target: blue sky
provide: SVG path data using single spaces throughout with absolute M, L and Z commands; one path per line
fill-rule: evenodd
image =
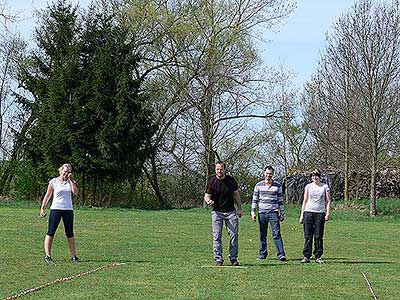
M 264 50 L 262 56 L 266 65 L 271 65 L 278 66 L 283 65 L 285 69 L 293 71 L 296 75 L 295 84 L 300 87 L 307 81 L 315 70 L 317 66 L 320 55 L 325 46 L 325 34 L 330 31 L 335 20 L 342 14 L 349 11 L 353 5 L 354 0 L 297 0 L 297 9 L 289 17 L 284 24 L 279 27 L 277 33 L 268 32 L 265 36 L 270 40 L 263 48 Z
M 293 71 L 296 76 L 294 82 L 297 87 L 301 87 L 310 77 L 317 67 L 319 57 L 325 46 L 325 33 L 330 30 L 334 21 L 343 13 L 349 10 L 353 4 L 353 0 L 298 0 L 296 9 L 283 24 L 275 28 L 277 32 L 267 31 L 264 36 L 266 42 L 261 44 L 262 54 L 262 58 L 266 65 L 273 66 L 279 66 L 283 65 L 285 69 Z M 34 24 L 34 20 L 32 17 L 32 10 L 36 8 L 42 8 L 46 6 L 47 0 L 8 0 L 9 4 L 12 10 L 19 11 L 19 15 L 26 20 L 19 24 L 18 30 L 27 38 L 32 31 Z M 84 8 L 90 0 L 72 0 L 73 3 L 80 3 Z
M 21 20 L 18 26 L 18 30 L 25 38 L 29 38 L 33 30 L 35 23 L 35 19 L 33 16 L 33 11 L 36 9 L 41 9 L 46 7 L 47 3 L 51 3 L 51 0 L 7 0 L 9 7 L 13 12 L 17 12 L 19 17 Z M 80 3 L 81 7 L 86 7 L 91 0 L 70 0 L 70 2 L 75 3 Z

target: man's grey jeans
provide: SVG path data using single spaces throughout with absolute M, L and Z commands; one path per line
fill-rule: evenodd
M 212 221 L 213 243 L 213 247 L 214 257 L 215 261 L 223 262 L 222 239 L 222 234 L 223 224 L 225 220 L 225 222 L 227 231 L 230 237 L 229 250 L 229 260 L 236 260 L 238 256 L 238 234 L 239 226 L 238 217 L 236 211 L 224 212 L 212 211 Z

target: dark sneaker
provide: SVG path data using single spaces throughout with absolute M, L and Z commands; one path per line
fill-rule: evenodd
M 222 266 L 223 264 L 223 262 L 221 261 L 216 261 L 215 264 L 215 266 Z
M 238 260 L 234 259 L 232 260 L 231 261 L 231 265 L 234 266 L 240 266 L 240 262 L 239 264 Z
M 44 258 L 44 261 L 49 264 L 50 264 L 54 263 L 54 261 L 51 256 L 46 255 Z
M 287 258 L 283 255 L 284 256 L 280 256 L 279 259 L 279 260 L 283 262 L 287 261 Z
M 71 257 L 70 261 L 73 263 L 79 263 L 80 261 L 80 259 L 76 256 L 72 256 L 74 257 Z
M 324 264 L 324 262 L 322 258 L 316 258 L 315 262 L 319 264 Z
M 267 258 L 265 256 L 259 255 L 257 258 L 257 260 L 264 260 Z
M 301 260 L 301 263 L 310 263 L 310 259 L 305 257 Z

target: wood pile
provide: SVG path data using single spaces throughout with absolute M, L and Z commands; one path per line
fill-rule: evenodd
M 385 169 L 378 173 L 377 179 L 376 190 L 377 198 L 400 198 L 400 169 Z M 305 185 L 311 182 L 311 173 L 305 173 L 288 176 L 287 184 L 284 184 L 284 188 L 288 188 L 288 199 L 286 199 L 286 203 L 301 203 L 303 199 L 303 196 Z M 349 190 L 351 199 L 356 199 L 369 198 L 370 194 L 370 174 L 367 172 L 352 172 L 349 176 Z M 344 174 L 339 171 L 322 171 L 322 181 L 329 184 L 333 201 L 343 199 L 344 191 Z

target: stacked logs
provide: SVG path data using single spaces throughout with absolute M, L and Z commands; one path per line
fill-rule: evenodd
M 376 192 L 377 198 L 400 198 L 400 169 L 387 168 L 377 174 Z M 284 189 L 288 188 L 288 199 L 286 199 L 286 203 L 301 203 L 303 199 L 303 196 L 305 185 L 311 182 L 311 172 L 306 172 L 308 173 L 289 175 L 287 179 L 287 184 L 284 184 Z M 350 199 L 355 199 L 370 198 L 370 174 L 367 172 L 351 172 L 349 175 L 349 193 Z M 331 192 L 332 200 L 341 200 L 344 196 L 344 173 L 340 171 L 323 170 L 321 180 L 329 185 Z

